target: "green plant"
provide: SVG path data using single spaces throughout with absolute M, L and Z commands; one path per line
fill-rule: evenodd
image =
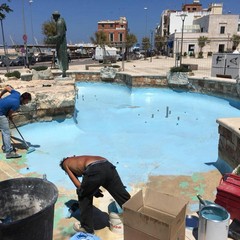
M 48 67 L 46 66 L 38 66 L 30 68 L 33 69 L 37 71 L 40 71 L 47 70 Z
M 14 72 L 9 72 L 4 75 L 7 77 L 16 77 L 17 79 L 21 78 L 21 75 L 19 71 L 12 71 Z
M 212 56 L 213 53 L 212 52 L 208 52 L 207 55 L 208 56 Z
M 195 57 L 195 53 L 194 52 L 190 52 L 189 55 L 191 57 Z
M 116 68 L 120 68 L 120 66 L 118 65 L 113 65 L 110 67 Z
M 198 58 L 203 58 L 203 52 L 201 50 L 198 55 Z
M 171 73 L 176 72 L 191 72 L 191 70 L 184 66 L 179 66 L 181 67 L 171 67 L 170 70 Z
M 183 56 L 186 57 L 187 56 L 187 52 L 184 52 Z

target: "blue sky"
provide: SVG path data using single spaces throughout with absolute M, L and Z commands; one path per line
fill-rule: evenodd
M 168 9 L 173 9 L 180 10 L 183 3 L 192 3 L 194 0 L 122 0 L 120 1 L 108 0 L 34 0 L 30 6 L 29 0 L 12 0 L 8 4 L 13 10 L 13 12 L 7 15 L 3 23 L 6 42 L 11 45 L 10 35 L 16 44 L 22 44 L 23 42 L 22 38 L 24 31 L 23 11 L 25 18 L 26 32 L 28 36 L 28 43 L 32 44 L 32 36 L 36 37 L 39 43 L 42 43 L 43 37 L 41 28 L 43 23 L 51 19 L 51 15 L 53 11 L 59 11 L 66 21 L 68 29 L 67 34 L 68 43 L 90 42 L 90 37 L 93 36 L 97 28 L 97 22 L 101 20 L 116 20 L 123 15 L 127 18 L 129 25 L 130 32 L 136 35 L 140 43 L 145 34 L 146 26 L 150 36 L 150 31 L 156 27 L 160 20 L 160 16 L 163 10 Z M 212 2 L 217 3 L 222 2 L 224 5 L 224 13 L 240 14 L 240 7 L 239 0 L 221 0 L 217 1 L 209 0 L 200 0 L 200 1 L 205 9 Z M 8 1 L 6 0 L 0 0 L 0 4 Z M 32 35 L 31 21 L 33 26 L 33 33 Z M 0 44 L 2 44 L 2 35 L 0 39 Z M 31 11 L 32 13 L 32 22 L 31 19 Z M 143 9 L 147 6 L 147 10 Z

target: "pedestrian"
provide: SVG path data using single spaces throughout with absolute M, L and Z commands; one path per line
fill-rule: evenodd
M 92 156 L 84 155 L 82 156 L 76 156 L 64 158 L 60 163 L 60 167 L 66 172 L 73 183 L 77 189 L 76 191 L 78 196 L 79 205 L 80 213 L 80 222 L 76 222 L 73 226 L 73 230 L 80 232 L 94 233 L 93 220 L 93 197 L 102 197 L 103 195 L 99 187 L 103 187 L 109 192 L 119 205 L 121 207 L 126 201 L 130 199 L 130 195 L 127 191 L 120 178 L 115 166 L 111 163 L 105 158 L 100 156 Z M 79 177 L 82 177 L 82 182 L 79 181 Z
M 31 94 L 27 92 L 23 93 L 22 95 L 17 91 L 13 89 L 10 85 L 8 85 L 1 91 L 0 96 L 0 128 L 2 136 L 2 151 L 6 153 L 6 157 L 7 159 L 12 158 L 17 158 L 21 157 L 21 155 L 17 153 L 11 143 L 11 135 L 8 118 L 11 121 L 13 112 L 17 111 L 19 109 L 20 105 L 24 105 L 30 102 L 31 100 Z M 9 95 L 3 98 L 2 97 L 6 92 L 10 93 Z
M 66 24 L 64 19 L 60 17 L 60 13 L 58 11 L 54 11 L 56 12 L 53 12 L 52 16 L 56 23 L 56 35 L 54 36 L 50 36 L 49 39 L 50 41 L 55 43 L 56 45 L 56 49 L 57 57 L 59 64 L 59 66 L 62 71 L 62 77 L 66 77 L 66 71 L 67 71 L 69 66 L 68 65 L 69 61 L 68 57 L 67 48 L 66 33 L 67 29 Z

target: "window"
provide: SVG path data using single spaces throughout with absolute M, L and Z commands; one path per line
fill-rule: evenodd
M 238 24 L 238 30 L 236 31 L 240 32 L 240 24 Z
M 220 29 L 220 34 L 224 34 L 225 32 L 225 26 L 221 26 Z
M 101 25 L 104 29 L 104 24 L 102 24 Z
M 223 44 L 219 44 L 219 48 L 218 52 L 220 53 L 224 53 L 224 51 L 225 45 Z
M 123 40 L 123 34 L 121 33 L 119 33 L 119 41 L 122 42 Z
M 114 35 L 115 34 L 111 33 L 110 32 L 109 37 L 110 42 L 113 42 L 114 40 Z
M 113 26 L 113 24 L 110 24 L 111 29 Z

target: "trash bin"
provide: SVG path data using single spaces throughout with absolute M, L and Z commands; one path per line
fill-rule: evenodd
M 58 194 L 58 190 L 54 184 L 44 179 L 36 178 L 16 178 L 0 182 L 0 240 L 5 240 L 53 240 L 53 234 L 54 206 L 57 200 Z

